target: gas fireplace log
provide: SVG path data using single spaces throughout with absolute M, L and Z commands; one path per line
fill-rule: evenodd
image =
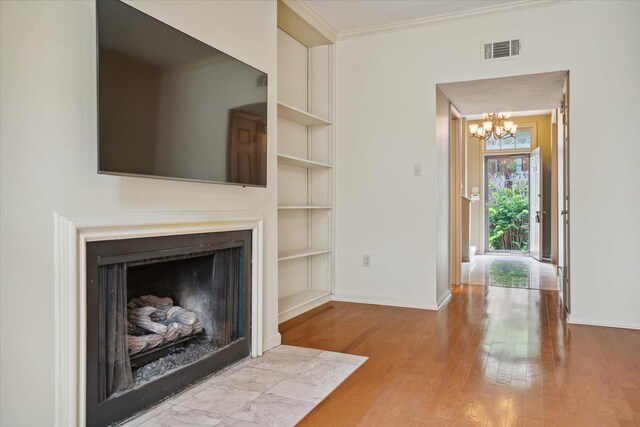
M 174 316 L 174 314 L 181 310 L 181 307 L 177 306 L 173 306 L 169 307 L 164 307 L 167 308 L 168 308 L 166 312 L 166 318 L 165 323 L 170 323 L 170 319 Z
M 136 336 L 127 335 L 127 342 L 129 353 L 129 355 L 134 355 L 141 352 L 154 348 L 158 346 L 164 342 L 164 337 L 159 334 L 148 334 L 150 335 Z
M 195 323 L 197 319 L 197 315 L 193 312 L 187 310 L 181 307 L 175 306 L 170 309 L 167 314 L 167 318 L 169 322 L 178 322 L 182 324 L 191 326 Z M 176 308 L 179 310 L 172 310 Z
M 196 322 L 197 320 L 197 316 L 194 312 L 186 310 L 183 310 L 178 316 L 178 318 L 180 322 L 181 323 L 193 326 Z
M 168 312 L 174 307 L 172 306 L 163 306 L 158 308 L 152 313 L 150 315 L 151 320 L 156 321 L 154 322 L 165 323 L 167 320 L 167 316 Z
M 129 355 L 134 355 L 141 352 L 145 350 L 146 346 L 146 341 L 145 336 L 137 336 L 127 335 L 127 343 Z
M 137 336 L 145 335 L 149 333 L 150 332 L 134 324 L 129 320 L 127 318 L 127 331 L 128 335 Z
M 167 297 L 162 298 L 154 295 L 145 295 L 138 298 L 135 298 L 128 302 L 128 307 L 133 309 L 137 308 L 148 307 L 155 307 L 157 308 L 167 306 L 173 306 L 173 301 L 171 298 Z
M 151 334 L 145 336 L 147 339 L 147 350 L 154 348 L 160 345 L 164 342 L 164 338 L 163 335 L 159 334 Z
M 193 326 L 181 323 L 180 322 L 178 331 L 179 333 L 179 337 L 181 338 L 189 336 L 193 331 Z
M 173 322 L 175 318 L 180 311 L 183 310 L 182 307 L 178 306 L 173 306 L 169 308 L 166 315 L 167 317 L 167 322 Z
M 166 342 L 169 342 L 177 340 L 179 336 L 179 323 L 175 322 L 173 323 L 169 323 L 165 332 L 163 335 Z
M 161 335 L 166 332 L 167 326 L 161 323 L 155 322 L 150 319 L 150 314 L 156 310 L 155 307 L 142 307 L 140 308 L 131 309 L 128 315 L 128 318 L 131 323 L 144 329 Z
M 197 320 L 193 325 L 193 334 L 197 334 L 203 331 L 203 325 L 201 321 L 199 320 Z

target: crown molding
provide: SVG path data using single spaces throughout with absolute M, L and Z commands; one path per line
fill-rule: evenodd
M 279 0 L 307 22 L 319 32 L 333 43 L 337 41 L 338 34 L 337 30 L 330 24 L 304 0 Z
M 458 21 L 491 15 L 506 13 L 569 2 L 577 0 L 521 0 L 510 3 L 491 6 L 464 11 L 433 16 L 386 24 L 365 27 L 338 32 L 338 41 L 342 41 L 374 34 L 399 31 L 437 24 L 453 22 Z

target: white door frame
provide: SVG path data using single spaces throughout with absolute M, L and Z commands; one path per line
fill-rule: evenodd
M 452 103 L 450 103 L 449 126 L 450 178 L 449 176 L 450 206 L 450 262 L 449 268 L 450 274 L 449 279 L 450 285 L 461 284 L 462 278 L 462 270 L 461 266 L 462 260 L 462 239 L 461 235 L 462 231 L 462 156 L 463 149 L 462 144 L 462 118 L 461 114 Z
M 540 261 L 542 259 L 544 243 L 544 200 L 544 186 L 543 177 L 542 156 L 540 147 L 536 147 L 529 155 L 529 187 L 528 191 L 529 197 L 529 255 Z M 532 243 L 535 236 L 536 248 L 534 251 Z M 536 173 L 531 173 L 534 166 L 536 169 Z M 534 178 L 537 182 L 534 187 Z M 537 157 L 537 161 L 532 160 Z
M 563 145 L 563 193 L 564 199 L 559 207 L 561 209 L 560 216 L 562 222 L 558 224 L 562 231 L 563 235 L 563 251 L 562 249 L 563 265 L 562 270 L 559 272 L 561 280 L 560 284 L 562 291 L 562 301 L 567 313 L 571 313 L 570 272 L 570 199 L 569 185 L 570 173 L 569 169 L 570 165 L 569 150 L 569 124 L 570 114 L 569 91 L 569 82 L 570 76 L 567 72 L 563 89 L 563 96 L 561 109 L 562 117 L 562 122 L 557 125 L 563 127 L 563 140 L 557 143 Z

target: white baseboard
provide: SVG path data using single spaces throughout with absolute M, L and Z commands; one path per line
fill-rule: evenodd
M 605 318 L 598 318 L 586 316 L 577 316 L 570 313 L 566 323 L 573 324 L 595 326 L 609 327 L 616 328 L 640 330 L 640 321 L 636 320 L 617 319 Z
M 409 308 L 413 308 L 431 310 L 438 310 L 436 304 L 431 304 L 425 301 L 417 301 L 413 299 L 396 298 L 358 295 L 336 294 L 332 296 L 332 300 L 336 301 L 356 303 L 390 306 Z
M 450 299 L 452 295 L 450 290 L 448 290 L 446 294 L 440 297 L 437 302 L 437 310 L 440 310 Z
M 278 318 L 278 323 L 280 324 L 291 319 L 309 311 L 331 301 L 331 295 L 327 292 L 326 294 L 318 296 L 312 296 L 310 300 L 305 300 L 297 305 L 287 309 L 284 311 L 279 313 Z M 279 306 L 282 308 L 282 305 Z
M 265 338 L 263 344 L 263 351 L 268 351 L 268 350 L 278 346 L 281 344 L 281 336 L 280 332 Z

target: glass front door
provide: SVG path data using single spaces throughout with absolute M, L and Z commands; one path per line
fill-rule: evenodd
M 529 155 L 512 155 L 508 156 L 487 156 L 485 162 L 485 247 L 490 251 L 526 253 L 529 251 Z

